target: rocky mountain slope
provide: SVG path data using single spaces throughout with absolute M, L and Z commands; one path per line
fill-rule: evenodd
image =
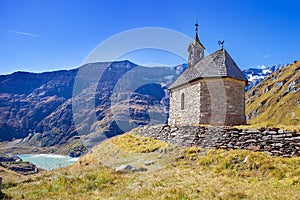
M 242 71 L 245 76 L 248 80 L 248 84 L 246 87 L 246 91 L 248 91 L 256 85 L 260 83 L 263 80 L 270 74 L 278 70 L 287 66 L 287 64 L 278 64 L 280 65 L 275 65 L 270 67 L 260 68 L 250 68 Z
M 13 138 L 25 138 L 29 133 L 34 131 L 40 122 L 46 117 L 56 110 L 59 105 L 60 105 L 72 96 L 72 92 L 74 81 L 77 71 L 78 70 L 73 70 L 69 71 L 61 71 L 38 74 L 23 72 L 17 72 L 10 75 L 0 76 L 0 140 L 10 140 Z
M 42 147 L 66 144 L 70 139 L 75 140 L 82 138 L 86 139 L 86 144 L 94 143 L 108 137 L 119 134 L 137 126 L 157 122 L 154 120 L 160 120 L 165 119 L 168 112 L 168 96 L 167 87 L 171 83 L 186 69 L 186 65 L 182 65 L 174 67 L 142 67 L 128 61 L 120 61 L 109 63 L 93 63 L 84 65 L 77 69 L 66 71 L 49 72 L 40 74 L 23 72 L 17 72 L 10 75 L 6 75 L 0 76 L 0 141 L 4 141 L 21 138 L 20 144 L 27 144 L 36 145 Z M 87 102 L 94 97 L 94 101 L 92 107 L 87 103 L 81 103 L 75 114 L 74 111 L 74 103 Z M 100 129 L 103 134 L 97 135 Z
M 277 125 L 300 125 L 300 59 L 292 64 L 284 68 L 280 69 L 266 77 L 263 81 L 258 84 L 248 91 L 246 95 L 246 111 L 248 122 L 252 124 Z

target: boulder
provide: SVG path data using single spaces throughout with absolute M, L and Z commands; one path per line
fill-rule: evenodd
M 155 162 L 151 160 L 149 161 L 145 161 L 144 164 L 145 165 L 147 166 L 155 164 L 153 163 Z
M 134 171 L 135 169 L 136 168 L 130 165 L 122 165 L 118 167 L 114 170 L 117 172 L 122 171 L 120 172 L 125 172 Z

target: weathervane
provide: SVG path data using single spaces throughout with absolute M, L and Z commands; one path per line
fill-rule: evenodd
M 221 48 L 224 49 L 224 40 L 220 41 L 219 39 L 218 44 L 219 45 L 221 45 Z

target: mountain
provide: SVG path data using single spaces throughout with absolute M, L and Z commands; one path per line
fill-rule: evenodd
M 270 74 L 274 72 L 287 66 L 289 64 L 278 64 L 280 65 L 275 65 L 270 67 L 260 68 L 250 68 L 242 71 L 245 76 L 248 80 L 248 84 L 246 87 L 246 91 L 248 91 L 252 88 L 259 83 Z
M 43 73 L 16 72 L 10 75 L 0 75 L 0 141 L 9 141 L 15 139 L 20 139 L 19 143 L 41 147 L 46 147 L 67 144 L 71 141 L 76 141 L 80 139 L 89 147 L 105 138 L 120 134 L 140 125 L 162 123 L 166 122 L 168 110 L 168 92 L 167 87 L 188 67 L 184 64 L 173 67 L 147 67 L 139 66 L 129 61 L 119 61 L 117 62 L 106 62 L 90 63 L 73 70 L 67 70 Z
M 18 72 L 8 75 L 0 76 L 0 140 L 10 140 L 13 138 L 25 138 L 29 133 L 34 131 L 38 125 L 42 120 L 53 112 L 64 102 L 72 97 L 72 92 L 74 81 L 77 71 L 78 70 L 71 70 L 69 71 L 60 71 L 37 74 L 25 72 Z
M 269 75 L 262 81 L 247 92 L 246 97 L 246 109 L 247 119 L 250 124 L 278 125 L 300 125 L 300 59 L 292 64 L 286 67 L 280 69 Z

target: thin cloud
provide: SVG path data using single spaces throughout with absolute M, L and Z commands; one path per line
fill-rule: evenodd
M 39 35 L 31 33 L 25 32 L 14 30 L 9 30 L 9 32 L 15 33 L 21 35 L 33 37 L 39 37 Z

